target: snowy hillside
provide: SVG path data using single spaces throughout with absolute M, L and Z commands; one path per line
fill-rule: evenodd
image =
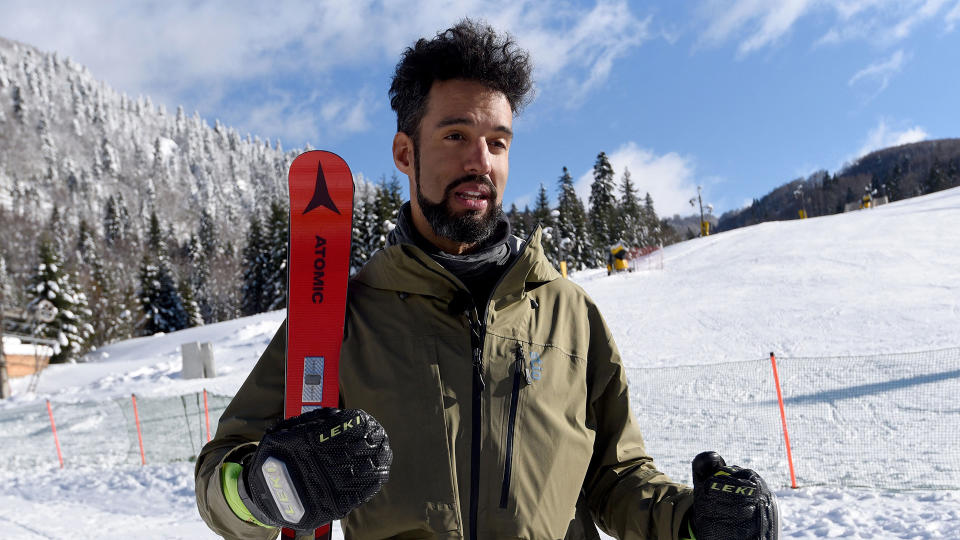
M 674 245 L 663 251 L 663 268 L 607 277 L 603 272 L 585 272 L 572 276 L 598 301 L 632 374 L 644 368 L 762 359 L 771 350 L 783 356 L 828 356 L 916 351 L 960 346 L 960 242 L 953 230 L 960 219 L 960 188 L 864 211 L 802 221 L 768 223 Z M 0 443 L 37 453 L 40 465 L 22 468 L 0 463 L 0 537 L 8 539 L 124 537 L 136 535 L 154 538 L 214 538 L 196 514 L 191 462 L 139 465 L 138 461 L 103 469 L 65 455 L 66 469 L 59 469 L 43 401 L 50 398 L 55 410 L 76 403 L 137 396 L 176 396 L 205 389 L 220 394 L 234 393 L 282 320 L 281 311 L 183 331 L 113 344 L 92 354 L 89 363 L 53 366 L 42 374 L 36 393 L 26 394 L 28 380 L 13 381 L 14 397 L 0 405 Z M 786 538 L 960 538 L 960 491 L 888 491 L 827 487 L 805 487 L 799 490 L 779 489 Z M 179 345 L 193 341 L 213 342 L 218 377 L 204 380 L 181 380 Z M 919 452 L 943 452 L 922 438 L 911 441 Z M 63 440 L 71 433 L 71 425 L 58 424 Z M 765 448 L 772 458 L 780 459 L 781 447 Z M 923 387 L 908 389 L 920 401 Z M 691 436 L 675 429 L 676 442 Z M 39 423 L 28 426 L 22 419 L 35 417 Z
M 263 201 L 284 196 L 286 165 L 299 151 L 284 151 L 279 141 L 265 141 L 181 109 L 171 113 L 142 96 L 135 98 L 119 93 L 75 61 L 0 37 L 0 155 L 0 207 L 16 213 L 23 219 L 32 220 L 47 216 L 54 203 L 58 204 L 66 222 L 74 226 L 82 219 L 96 224 L 108 197 L 124 199 L 134 217 L 145 217 L 154 209 L 164 222 L 172 222 L 179 236 L 187 235 L 203 209 L 211 211 L 220 222 L 231 223 Z M 235 243 L 241 237 L 228 228 L 223 232 Z
M 648 366 L 699 364 L 764 358 L 771 350 L 782 356 L 833 356 L 926 350 L 960 346 L 960 235 L 957 230 L 960 213 L 960 191 L 953 189 L 868 210 L 804 220 L 764 223 L 670 246 L 663 253 L 664 271 L 607 277 L 604 271 L 574 276 L 602 307 L 627 363 Z

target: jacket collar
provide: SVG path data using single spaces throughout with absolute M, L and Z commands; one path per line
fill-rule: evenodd
M 467 289 L 454 275 L 445 269 L 416 245 L 404 243 L 389 246 L 379 251 L 363 266 L 354 279 L 362 284 L 375 288 L 448 299 L 452 299 L 458 292 Z M 499 308 L 504 301 L 510 303 L 523 297 L 526 291 L 561 277 L 545 257 L 541 244 L 542 232 L 539 225 L 523 244 L 515 260 L 510 266 L 493 292 L 491 300 Z
M 475 251 L 468 254 L 451 254 L 443 252 L 423 237 L 417 230 L 413 223 L 411 206 L 409 201 L 401 206 L 397 216 L 397 224 L 387 237 L 387 246 L 398 244 L 412 244 L 416 246 L 471 287 L 475 286 L 470 280 L 478 280 L 489 284 L 489 274 L 497 272 L 502 273 L 517 253 L 520 241 L 512 236 L 510 223 L 506 216 L 501 213 L 493 234 L 482 242 Z

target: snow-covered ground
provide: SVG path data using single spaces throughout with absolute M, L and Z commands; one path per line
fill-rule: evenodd
M 632 374 L 643 368 L 763 359 L 771 349 L 786 357 L 892 353 L 960 347 L 960 240 L 954 230 L 960 220 L 960 188 L 864 211 L 801 221 L 768 223 L 669 246 L 663 252 L 663 269 L 608 277 L 603 272 L 589 271 L 572 276 L 596 299 L 605 314 Z M 67 468 L 59 469 L 50 433 L 35 426 L 20 434 L 17 419 L 46 414 L 45 399 L 50 399 L 55 408 L 113 398 L 176 396 L 207 390 L 219 394 L 234 394 L 284 316 L 276 312 L 170 334 L 131 340 L 102 348 L 85 364 L 51 366 L 41 376 L 36 393 L 26 393 L 28 379 L 13 380 L 14 397 L 0 404 L 0 437 L 9 447 L 26 440 L 39 457 L 28 467 L 13 459 L 0 464 L 0 539 L 151 537 L 155 538 L 214 538 L 196 513 L 191 462 L 105 466 L 93 459 L 88 465 L 65 456 Z M 960 538 L 960 490 L 890 491 L 817 486 L 794 490 L 778 488 L 786 538 Z M 218 376 L 212 379 L 181 380 L 179 345 L 193 341 L 213 342 Z M 940 449 L 920 438 L 917 450 L 936 454 Z M 925 386 L 905 388 L 921 402 Z M 769 447 L 770 459 L 781 459 L 782 447 Z M 671 435 L 679 441 L 690 437 L 681 429 Z M 70 425 L 57 425 L 69 434 Z

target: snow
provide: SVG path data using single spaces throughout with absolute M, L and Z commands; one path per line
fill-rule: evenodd
M 4 336 L 2 340 L 3 352 L 8 355 L 18 355 L 31 356 L 35 355 L 43 357 L 48 357 L 54 354 L 53 348 L 43 345 L 36 345 L 22 342 L 19 338 L 8 336 Z
M 809 220 L 767 223 L 670 246 L 663 251 L 663 268 L 607 277 L 603 271 L 586 271 L 571 276 L 600 304 L 628 367 L 633 371 L 646 367 L 710 364 L 762 359 L 772 350 L 784 357 L 895 353 L 960 346 L 960 244 L 952 231 L 960 216 L 959 188 L 867 210 Z M 8 539 L 132 537 L 169 538 L 215 538 L 198 516 L 193 495 L 192 462 L 103 465 L 97 458 L 59 468 L 49 431 L 40 424 L 22 435 L 33 442 L 37 456 L 29 466 L 11 458 L 0 464 L 0 537 Z M 28 377 L 12 380 L 14 397 L 0 404 L 1 438 L 31 418 L 46 419 L 45 399 L 56 408 L 116 398 L 178 396 L 202 390 L 229 395 L 235 392 L 283 319 L 280 311 L 177 332 L 123 341 L 91 353 L 85 363 L 52 366 L 43 372 L 35 393 L 27 393 Z M 960 490 L 896 491 L 815 486 L 793 490 L 777 487 L 786 538 L 960 538 Z M 216 378 L 184 380 L 180 376 L 180 346 L 187 342 L 212 342 L 216 361 Z M 57 423 L 63 432 L 91 432 L 102 420 L 91 417 L 71 421 L 65 417 Z M 899 390 L 920 403 L 927 388 L 918 384 Z M 937 453 L 936 444 L 921 437 L 913 442 L 919 451 Z M 781 447 L 770 447 L 769 459 L 780 459 Z M 824 458 L 838 448 L 823 447 Z M 675 429 L 678 443 L 685 434 Z M 926 473 L 937 476 L 932 464 Z
M 772 350 L 785 357 L 846 355 L 927 350 L 960 346 L 960 241 L 954 231 L 960 212 L 960 195 L 955 189 L 862 211 L 804 220 L 764 223 L 670 246 L 663 253 L 664 271 L 607 277 L 604 271 L 588 271 L 574 276 L 600 305 L 629 364 L 651 366 L 698 364 L 763 358 Z
M 170 159 L 178 148 L 178 146 L 176 142 L 166 137 L 158 137 L 158 142 L 161 160 L 166 160 Z

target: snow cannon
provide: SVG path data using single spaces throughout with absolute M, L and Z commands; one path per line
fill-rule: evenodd
M 608 275 L 617 272 L 627 271 L 629 268 L 629 252 L 620 242 L 611 247 L 608 255 L 607 268 Z

